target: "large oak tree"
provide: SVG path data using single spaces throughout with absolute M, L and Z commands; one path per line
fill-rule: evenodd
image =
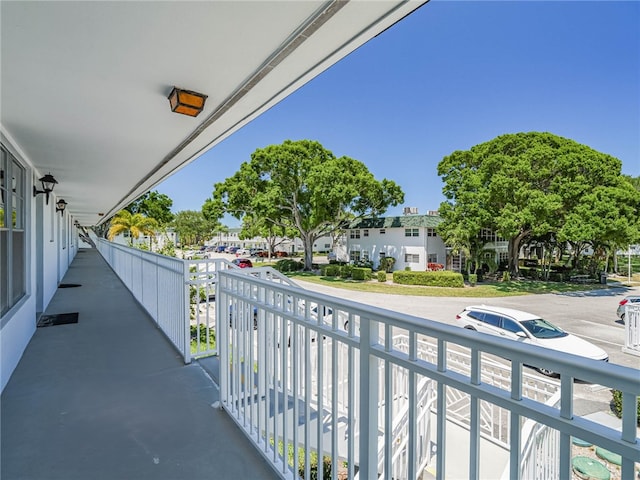
M 618 159 L 571 140 L 548 133 L 531 132 L 503 135 L 465 151 L 457 151 L 444 158 L 438 166 L 438 173 L 444 181 L 443 193 L 447 199 L 440 208 L 444 221 L 440 228 L 445 240 L 467 241 L 478 236 L 482 228 L 489 228 L 509 241 L 509 268 L 512 273 L 518 273 L 518 254 L 523 240 L 555 234 L 560 240 L 574 242 L 604 243 L 608 241 L 618 244 L 637 236 L 637 210 L 640 202 L 637 192 L 621 174 L 621 163 Z
M 312 252 L 314 241 L 321 236 L 328 235 L 341 226 L 346 219 L 368 215 L 380 215 L 389 207 L 404 202 L 404 195 L 400 187 L 390 180 L 385 179 L 378 181 L 362 162 L 345 156 L 337 157 L 318 142 L 309 140 L 287 141 L 280 145 L 272 145 L 255 151 L 251 156 L 251 160 L 242 164 L 238 172 L 224 181 L 214 185 L 213 199 L 219 206 L 221 212 L 228 213 L 241 220 L 259 218 L 266 228 L 270 225 L 286 230 L 293 229 L 302 240 L 304 247 L 304 263 L 307 270 L 312 268 Z

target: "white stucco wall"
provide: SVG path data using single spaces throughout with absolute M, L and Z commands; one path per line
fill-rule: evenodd
M 71 248 L 69 239 L 71 235 L 76 235 L 67 212 L 64 216 L 55 212 L 56 196 L 51 194 L 47 205 L 42 195 L 34 196 L 27 194 L 25 209 L 25 255 L 26 285 L 25 294 L 0 320 L 0 388 L 4 389 L 36 330 L 37 314 L 39 309 L 45 310 L 56 291 L 60 280 L 66 272 L 77 251 L 76 247 Z M 40 177 L 40 172 L 34 172 L 31 162 L 11 140 L 2 134 L 0 138 L 3 144 L 26 169 L 26 191 L 31 193 L 33 185 L 32 180 Z M 61 222 L 65 222 L 67 229 L 65 239 L 61 238 L 64 231 Z
M 422 271 L 426 270 L 428 254 L 437 254 L 437 262 L 444 265 L 446 254 L 445 245 L 439 236 L 431 237 L 426 236 L 427 228 L 420 227 L 418 237 L 405 237 L 405 228 L 386 228 L 384 234 L 380 234 L 380 229 L 368 229 L 369 236 L 364 236 L 364 229 L 360 229 L 360 239 L 355 239 L 348 237 L 348 251 L 360 251 L 361 258 L 363 258 L 363 251 L 368 251 L 370 260 L 374 263 L 374 268 L 378 268 L 381 252 L 396 259 L 394 270 L 403 270 L 408 267 L 415 271 Z M 411 254 L 418 255 L 418 263 L 405 262 L 405 254 Z

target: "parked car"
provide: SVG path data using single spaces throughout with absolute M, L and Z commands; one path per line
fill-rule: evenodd
M 214 251 L 217 253 L 224 253 L 227 246 L 225 245 L 218 245 L 220 246 L 216 246 Z
M 232 263 L 237 266 L 241 268 L 252 268 L 253 266 L 252 261 L 246 258 L 237 258 L 232 260 Z
M 225 249 L 225 253 L 235 254 L 236 252 L 240 247 L 236 246 L 230 246 Z
M 527 343 L 596 360 L 608 361 L 608 354 L 601 348 L 587 341 L 566 332 L 549 322 L 533 314 L 513 309 L 481 305 L 467 307 L 455 317 L 455 323 L 460 327 L 502 337 L 520 342 Z M 556 376 L 551 369 L 542 367 L 535 367 L 542 373 L 549 376 Z
M 252 256 L 261 256 L 261 253 L 265 251 L 263 249 L 255 248 L 251 248 L 249 251 L 249 255 Z
M 619 302 L 617 309 L 617 315 L 624 323 L 625 317 L 625 305 L 632 303 L 640 303 L 640 295 L 631 295 L 626 297 Z
M 238 255 L 249 255 L 249 250 L 248 250 L 244 248 L 240 248 L 236 250 L 235 254 Z

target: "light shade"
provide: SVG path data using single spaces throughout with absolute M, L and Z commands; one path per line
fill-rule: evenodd
M 179 89 L 175 86 L 168 97 L 170 102 L 171 110 L 174 112 L 184 114 L 189 116 L 196 117 L 203 109 L 207 96 L 196 92 Z
M 67 205 L 67 202 L 63 199 L 59 199 L 56 204 L 56 211 L 64 212 L 65 209 Z
M 52 175 L 49 173 L 39 179 L 42 185 L 43 190 L 38 190 L 34 184 L 33 189 L 33 196 L 44 193 L 46 198 L 46 203 L 48 206 L 49 200 L 49 195 L 53 190 L 56 184 L 58 183 Z
M 58 183 L 53 176 L 49 173 L 39 179 L 42 185 L 44 193 L 48 193 L 52 192 L 56 184 Z

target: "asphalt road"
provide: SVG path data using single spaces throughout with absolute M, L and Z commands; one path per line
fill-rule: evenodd
M 604 349 L 609 355 L 609 362 L 637 369 L 640 378 L 640 357 L 622 351 L 625 331 L 624 326 L 617 317 L 616 312 L 619 301 L 626 295 L 640 292 L 640 288 L 612 288 L 583 292 L 575 292 L 563 294 L 548 294 L 493 298 L 421 297 L 379 294 L 353 291 L 319 285 L 295 279 L 302 287 L 336 297 L 343 298 L 444 323 L 453 324 L 455 317 L 465 306 L 483 304 L 513 308 L 535 313 L 557 325 L 566 331 L 588 340 Z M 585 415 L 605 413 L 604 418 L 614 418 L 611 414 L 611 393 L 608 388 L 577 381 L 574 385 L 574 414 Z M 537 374 L 533 369 L 528 373 Z
M 623 352 L 625 328 L 615 314 L 619 301 L 626 295 L 633 293 L 640 294 L 640 288 L 612 288 L 582 292 L 575 292 L 563 294 L 547 294 L 492 298 L 420 297 L 359 292 L 318 285 L 295 280 L 306 288 L 337 297 L 344 298 L 449 324 L 454 324 L 453 318 L 466 306 L 483 304 L 513 308 L 537 314 L 557 325 L 566 331 L 588 340 L 604 349 L 609 354 L 610 362 L 634 368 L 640 369 L 640 357 Z

